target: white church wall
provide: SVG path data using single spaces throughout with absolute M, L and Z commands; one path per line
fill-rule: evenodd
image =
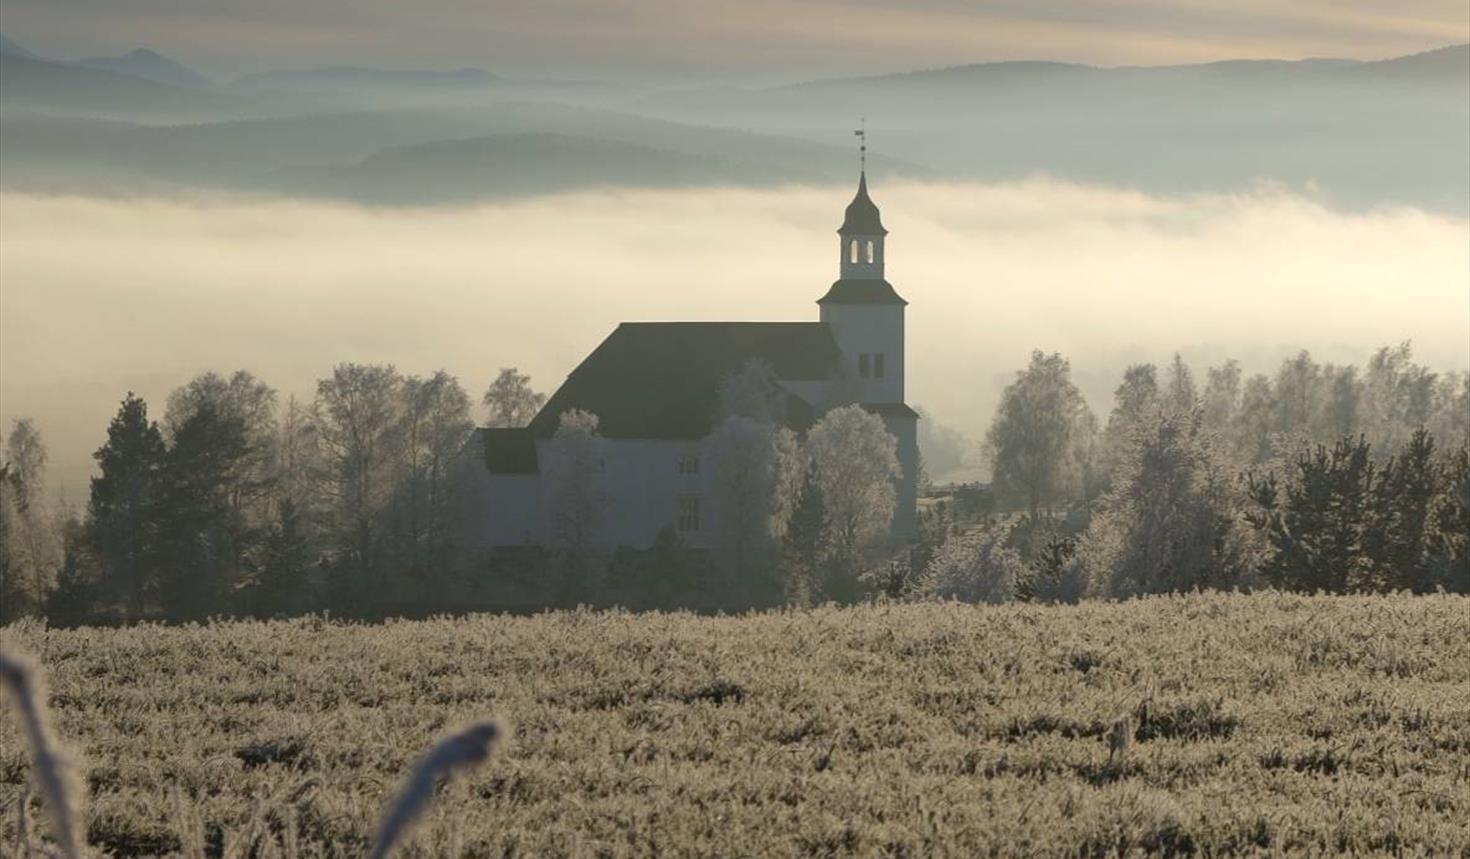
M 493 474 L 486 468 L 480 443 L 474 439 L 456 461 L 455 474 L 457 498 L 455 527 L 457 538 L 466 549 L 483 551 L 499 547 L 535 544 L 542 541 L 539 474 Z
M 678 533 L 679 539 L 685 546 L 706 547 L 711 531 L 710 464 L 700 441 L 667 440 L 602 439 L 604 470 L 600 479 L 604 498 L 603 543 L 608 550 L 623 545 L 641 549 L 651 547 L 662 528 L 678 526 L 681 499 L 696 499 L 700 529 Z M 555 516 L 550 485 L 541 489 L 541 503 L 544 519 L 549 522 Z M 695 470 L 681 474 L 680 462 L 687 457 L 697 458 Z M 545 455 L 546 440 L 538 440 L 538 449 Z M 547 538 L 554 539 L 554 534 L 547 532 Z
M 821 305 L 821 320 L 831 327 L 840 350 L 853 369 L 859 368 L 861 355 L 883 354 L 883 376 L 863 378 L 860 372 L 855 374 L 862 393 L 862 401 L 868 403 L 904 403 L 904 305 L 840 304 L 830 303 Z
M 489 476 L 490 502 L 490 536 L 493 546 L 539 545 L 545 538 L 542 528 L 540 496 L 541 479 L 539 474 L 519 474 L 493 475 Z

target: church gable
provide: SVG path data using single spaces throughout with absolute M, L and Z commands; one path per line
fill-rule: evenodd
M 718 406 L 719 382 L 755 357 L 768 361 L 781 381 L 822 381 L 831 377 L 841 358 L 829 326 L 822 323 L 679 322 L 675 323 L 623 323 L 577 367 L 530 424 L 533 436 L 544 438 L 552 436 L 563 413 L 576 408 L 597 414 L 603 437 L 631 439 L 699 439 L 712 432 Z M 788 419 L 799 429 L 813 420 L 811 405 L 793 395 L 788 403 Z

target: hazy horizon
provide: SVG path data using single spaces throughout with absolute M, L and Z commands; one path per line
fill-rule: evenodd
M 127 0 L 100 6 L 75 0 L 5 0 L 5 36 L 40 54 L 68 60 L 117 55 L 142 46 L 161 52 L 220 79 L 271 69 L 346 65 L 446 69 L 477 66 L 506 74 L 539 77 L 588 77 L 642 83 L 774 82 L 894 72 L 1003 60 L 1039 60 L 1117 66 L 1201 63 L 1233 59 L 1390 58 L 1470 41 L 1470 13 L 1463 4 L 1441 0 L 1412 0 L 1389 9 L 1368 0 L 1344 3 L 1205 0 L 1185 5 L 1158 0 L 1105 4 L 1073 0 L 988 3 L 982 7 L 937 0 L 914 4 L 883 0 L 856 2 L 757 2 L 738 5 L 662 1 L 614 4 L 569 0 L 499 4 L 492 15 L 476 4 L 448 4 L 432 12 L 387 2 L 239 3 L 234 0 Z

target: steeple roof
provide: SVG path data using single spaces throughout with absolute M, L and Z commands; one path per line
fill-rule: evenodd
M 844 221 L 838 232 L 844 235 L 886 235 L 887 231 L 882 224 L 879 209 L 871 199 L 867 191 L 865 170 L 860 175 L 860 182 L 855 196 L 846 208 Z

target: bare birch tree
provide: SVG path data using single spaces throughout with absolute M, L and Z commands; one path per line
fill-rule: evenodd
M 546 396 L 533 390 L 530 385 L 530 376 L 519 372 L 515 367 L 501 368 L 498 375 L 484 393 L 482 403 L 489 410 L 489 427 L 519 427 L 527 425 L 545 403 Z

